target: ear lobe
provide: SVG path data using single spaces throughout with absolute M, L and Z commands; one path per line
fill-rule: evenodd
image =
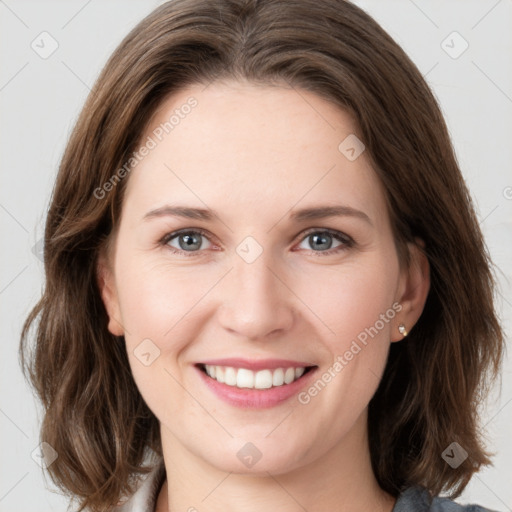
M 393 342 L 402 340 L 405 336 L 399 332 L 399 325 L 403 324 L 407 332 L 409 333 L 420 317 L 425 305 L 430 287 L 430 267 L 427 255 L 424 250 L 426 245 L 423 240 L 416 238 L 414 243 L 407 244 L 410 256 L 410 263 L 409 267 L 403 270 L 402 278 L 401 293 L 397 300 L 402 307 L 401 312 L 394 319 L 393 329 L 391 340 Z
M 110 266 L 104 253 L 101 250 L 98 259 L 96 269 L 96 275 L 98 287 L 104 305 L 109 318 L 108 327 L 109 332 L 116 336 L 120 336 L 124 335 L 124 328 L 120 321 L 121 317 L 114 276 Z

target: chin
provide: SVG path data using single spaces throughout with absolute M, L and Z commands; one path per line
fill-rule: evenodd
M 213 455 L 208 462 L 222 471 L 231 472 L 238 474 L 248 474 L 256 476 L 268 476 L 268 473 L 275 475 L 286 473 L 296 468 L 301 465 L 300 460 L 304 463 L 303 459 L 298 460 L 297 456 L 299 452 L 296 446 L 291 445 L 284 447 L 281 440 L 272 440 L 269 438 L 264 440 L 246 441 L 235 440 L 233 449 L 223 449 Z M 218 461 L 222 461 L 221 465 Z

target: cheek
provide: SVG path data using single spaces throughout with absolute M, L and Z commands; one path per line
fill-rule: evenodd
M 309 283 L 316 282 L 316 287 L 309 287 L 308 306 L 321 320 L 322 325 L 317 321 L 321 345 L 327 352 L 329 357 L 313 383 L 298 396 L 299 403 L 303 404 L 312 416 L 328 415 L 331 435 L 325 435 L 326 445 L 333 441 L 333 436 L 342 436 L 348 431 L 367 406 L 377 388 L 386 364 L 390 343 L 390 326 L 396 312 L 393 306 L 399 273 L 397 260 L 393 259 L 393 252 L 364 254 L 351 263 L 310 275 Z M 306 283 L 298 293 L 304 296 Z
M 177 363 L 181 353 L 196 336 L 196 329 L 200 328 L 200 322 L 194 322 L 194 316 L 199 311 L 198 304 L 211 286 L 207 278 L 192 271 L 192 265 L 188 270 L 172 268 L 160 262 L 132 259 L 126 259 L 118 262 L 117 273 L 119 299 L 125 333 L 126 348 L 133 377 L 140 392 L 148 406 L 161 421 L 162 412 L 177 414 L 182 406 L 182 390 L 178 382 L 183 382 L 182 368 Z M 168 400 L 169 395 L 176 397 L 172 402 Z
M 307 283 L 301 280 L 297 295 L 308 298 L 304 301 L 307 306 L 321 321 L 319 332 L 332 355 L 344 354 L 352 346 L 355 339 L 362 349 L 359 353 L 356 345 L 352 350 L 363 356 L 367 363 L 379 365 L 386 356 L 391 334 L 391 321 L 397 313 L 393 307 L 398 275 L 398 264 L 393 259 L 391 253 L 390 258 L 364 258 L 353 264 L 317 271 L 316 278 L 310 275 Z M 311 286 L 312 282 L 318 285 Z
M 215 285 L 224 271 L 214 272 L 205 270 L 194 264 L 175 266 L 162 258 L 142 255 L 138 258 L 125 258 L 118 261 L 117 274 L 119 297 L 123 323 L 126 332 L 125 336 L 126 348 L 135 381 L 149 405 L 160 396 L 162 385 L 174 388 L 176 381 L 183 381 L 182 368 L 180 361 L 187 348 L 194 340 L 199 338 L 205 322 L 205 309 L 208 305 L 208 293 Z M 179 389 L 174 390 L 179 396 Z
M 322 328 L 322 345 L 330 355 L 330 360 L 320 373 L 316 382 L 299 397 L 300 403 L 310 403 L 311 407 L 324 408 L 338 411 L 333 422 L 334 430 L 342 432 L 356 421 L 375 393 L 386 365 L 390 344 L 392 322 L 398 306 L 394 300 L 398 273 L 391 260 L 385 261 L 373 261 L 372 265 L 362 264 L 329 273 L 324 285 L 318 287 L 316 293 L 311 294 L 308 305 L 321 317 L 322 323 L 330 329 Z
M 179 331 L 186 323 L 186 313 L 192 306 L 194 294 L 187 292 L 194 288 L 175 271 L 171 282 L 169 273 L 159 266 L 134 258 L 119 259 L 116 271 L 118 284 L 118 295 L 125 335 L 126 348 L 134 377 L 141 389 L 147 387 L 154 379 L 156 371 L 162 372 L 166 352 L 177 353 L 181 350 L 180 341 L 187 338 L 179 335 Z
M 134 335 L 148 337 L 152 336 L 156 339 L 168 338 L 173 330 L 177 328 L 180 322 L 187 319 L 187 315 L 191 312 L 211 285 L 208 278 L 192 267 L 178 269 L 162 262 L 155 258 L 144 258 L 120 261 L 118 267 L 118 285 L 120 305 L 127 331 Z

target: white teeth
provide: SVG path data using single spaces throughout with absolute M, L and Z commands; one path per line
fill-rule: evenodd
M 254 388 L 257 389 L 267 389 L 272 387 L 273 383 L 272 373 L 271 370 L 264 369 L 255 373 L 255 377 Z
M 223 383 L 225 382 L 224 375 L 224 368 L 222 367 L 213 367 L 213 371 L 215 375 L 214 378 L 219 382 Z M 210 374 L 210 376 L 212 376 L 213 377 L 214 376 Z
M 284 384 L 284 370 L 281 368 L 279 368 L 273 371 L 273 385 L 276 386 L 280 386 Z
M 254 373 L 251 371 L 243 368 L 239 368 L 236 379 L 236 386 L 240 388 L 254 388 Z
M 300 367 L 278 368 L 274 370 L 266 369 L 255 372 L 245 368 L 239 368 L 205 365 L 206 373 L 219 382 L 224 383 L 230 386 L 241 388 L 266 389 L 292 383 L 303 375 L 305 371 L 305 367 Z
M 232 367 L 226 367 L 225 370 L 224 378 L 225 380 L 225 384 L 232 386 L 235 386 L 237 381 L 237 374 L 236 370 Z
M 284 380 L 285 384 L 288 384 L 294 381 L 295 377 L 295 369 L 292 367 L 287 369 L 284 376 Z

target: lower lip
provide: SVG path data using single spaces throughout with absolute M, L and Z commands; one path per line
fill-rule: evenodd
M 231 405 L 242 408 L 258 408 L 260 409 L 273 407 L 282 403 L 298 393 L 303 388 L 309 384 L 318 367 L 313 368 L 298 379 L 289 384 L 265 389 L 261 389 L 240 388 L 221 383 L 207 375 L 204 371 L 197 367 L 194 368 L 199 372 L 201 378 L 211 391 L 213 391 L 218 397 Z

